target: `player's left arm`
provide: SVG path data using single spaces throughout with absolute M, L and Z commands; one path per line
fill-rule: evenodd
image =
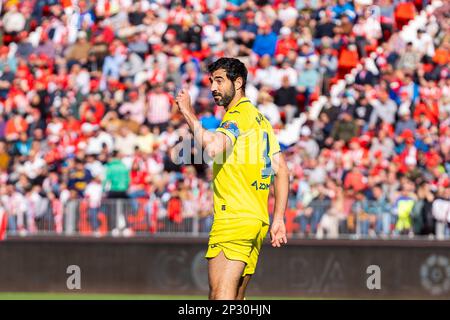
M 202 126 L 196 115 L 191 103 L 189 94 L 187 90 L 182 89 L 176 98 L 176 102 L 180 111 L 188 124 L 194 135 L 194 139 L 205 149 L 209 157 L 213 158 L 217 155 L 222 153 L 233 145 L 231 139 L 226 135 L 220 132 L 212 132 L 205 129 Z
M 270 234 L 272 246 L 277 247 L 287 243 L 286 229 L 284 219 L 285 211 L 287 206 L 289 187 L 289 173 L 287 165 L 283 155 L 281 152 L 277 152 L 272 157 L 272 168 L 275 174 L 274 179 L 275 206 L 272 224 L 270 230 Z

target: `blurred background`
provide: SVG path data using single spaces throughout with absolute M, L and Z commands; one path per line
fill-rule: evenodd
M 207 292 L 206 262 L 202 256 L 213 219 L 210 160 L 192 161 L 202 152 L 194 143 L 191 133 L 174 106 L 174 94 L 182 88 L 188 89 L 203 127 L 214 131 L 219 125 L 225 110 L 216 106 L 210 92 L 207 65 L 223 56 L 242 59 L 249 71 L 246 95 L 273 124 L 290 170 L 290 190 L 286 221 L 290 245 L 282 249 L 264 248 L 250 293 L 256 296 L 327 297 L 450 297 L 450 137 L 449 2 L 422 0 L 332 0 L 250 1 L 234 0 L 138 1 L 28 0 L 0 2 L 0 240 L 0 291 L 65 292 L 68 265 L 79 265 L 84 275 L 84 292 L 172 294 L 201 294 Z M 381 289 L 369 290 L 366 281 L 370 264 L 380 266 L 383 281 Z M 179 161 L 179 147 L 191 147 L 189 152 L 182 153 Z

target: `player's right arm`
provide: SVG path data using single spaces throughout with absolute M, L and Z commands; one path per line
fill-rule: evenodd
M 220 130 L 213 132 L 204 129 L 199 121 L 191 104 L 189 93 L 184 89 L 182 89 L 176 98 L 176 101 L 181 113 L 182 113 L 194 135 L 194 139 L 205 149 L 209 157 L 213 158 L 217 155 L 222 153 L 234 144 L 236 137 L 233 137 L 232 133 L 228 134 L 229 130 L 223 131 Z

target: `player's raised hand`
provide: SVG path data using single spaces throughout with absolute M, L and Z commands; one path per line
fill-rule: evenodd
M 287 242 L 286 229 L 284 221 L 285 220 L 279 219 L 273 221 L 270 230 L 271 243 L 273 247 L 281 247 L 282 244 L 286 244 Z
M 188 90 L 184 89 L 182 89 L 178 94 L 175 99 L 176 102 L 179 109 L 182 114 L 194 113 L 194 108 L 193 110 L 191 103 L 191 99 Z

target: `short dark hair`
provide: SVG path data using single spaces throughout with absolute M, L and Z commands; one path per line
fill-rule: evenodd
M 221 58 L 216 61 L 212 63 L 208 66 L 208 70 L 211 74 L 216 71 L 220 69 L 224 69 L 228 78 L 233 82 L 239 77 L 243 78 L 243 83 L 242 90 L 245 91 L 246 84 L 247 80 L 247 76 L 248 72 L 246 66 L 239 59 L 233 58 Z
M 374 185 L 373 188 L 378 188 L 382 190 L 383 190 L 383 186 L 382 183 L 378 183 Z

